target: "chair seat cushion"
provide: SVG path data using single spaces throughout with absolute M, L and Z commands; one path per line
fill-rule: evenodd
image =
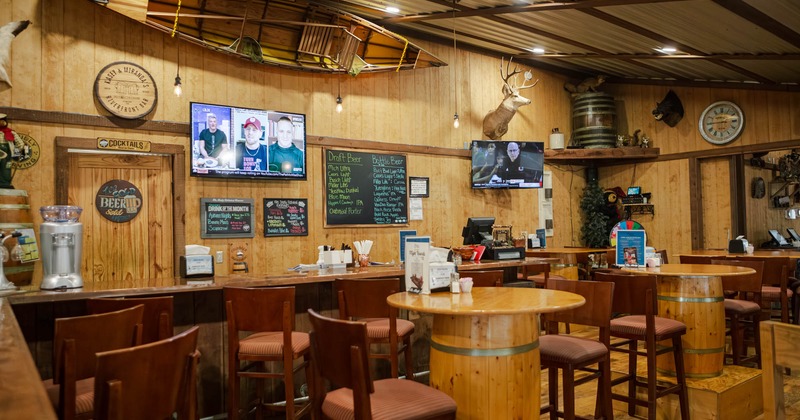
M 765 300 L 776 300 L 776 301 L 780 300 L 780 292 L 781 288 L 773 286 L 762 286 L 762 299 Z M 794 292 L 790 289 L 787 289 L 787 297 L 792 297 Z
M 612 335 L 621 334 L 628 336 L 639 336 L 644 337 L 646 333 L 646 316 L 642 315 L 625 316 L 611 320 L 610 330 Z M 686 325 L 679 321 L 661 317 L 655 317 L 655 333 L 657 337 L 675 334 L 684 334 L 686 330 Z
M 371 411 L 374 420 L 389 419 L 423 419 L 434 418 L 456 411 L 456 403 L 452 398 L 442 392 L 411 380 L 391 379 L 374 381 L 375 392 L 370 395 Z M 348 388 L 340 388 L 327 394 L 322 407 L 323 413 L 329 418 L 339 420 L 354 420 L 352 390 Z
M 76 414 L 93 413 L 94 391 L 94 378 L 87 378 L 76 382 Z M 48 396 L 56 411 L 59 404 L 59 395 L 60 385 L 54 384 L 52 379 L 44 380 L 43 383 Z
M 378 318 L 376 319 L 363 319 L 359 320 L 367 322 L 367 336 L 371 339 L 389 339 L 389 333 L 390 323 L 388 318 Z M 397 335 L 403 337 L 414 332 L 414 324 L 410 321 L 402 319 L 396 319 Z
M 541 361 L 545 366 L 549 363 L 567 363 L 575 365 L 598 359 L 609 352 L 604 344 L 594 340 L 554 334 L 549 334 L 539 338 Z
M 239 341 L 239 352 L 240 356 L 279 356 L 283 354 L 283 332 L 259 332 L 251 335 Z M 310 347 L 310 342 L 308 333 L 300 332 L 292 332 L 291 335 L 293 353 L 296 355 L 306 352 Z
M 759 304 L 751 301 L 738 299 L 725 299 L 724 301 L 725 313 L 743 314 L 747 314 L 760 312 L 761 308 Z

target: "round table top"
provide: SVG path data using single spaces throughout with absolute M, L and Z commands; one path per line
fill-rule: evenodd
M 636 268 L 630 267 L 621 268 L 626 271 L 643 272 L 664 276 L 725 276 L 746 275 L 756 273 L 752 268 L 726 265 L 694 264 L 664 264 L 659 267 Z
M 568 292 L 544 289 L 505 287 L 473 287 L 471 293 L 457 293 L 443 292 L 426 295 L 403 292 L 390 295 L 387 299 L 388 304 L 394 307 L 428 313 L 439 314 L 464 315 L 510 315 L 514 314 L 554 312 L 579 307 L 585 303 L 585 299 L 580 295 Z
M 758 257 L 779 258 L 788 257 L 791 259 L 800 259 L 800 251 L 797 251 L 789 249 L 761 249 L 755 251 L 751 254 L 733 253 L 729 253 L 725 250 L 693 250 L 690 252 L 677 254 L 678 256 L 683 255 L 710 256 L 715 256 L 731 258 L 744 256 L 749 257 Z
M 575 247 L 563 247 L 561 248 L 554 248 L 532 249 L 528 249 L 526 255 L 530 256 L 534 256 L 538 253 L 551 253 L 574 254 L 581 254 L 600 253 L 604 253 L 615 248 L 597 248 Z

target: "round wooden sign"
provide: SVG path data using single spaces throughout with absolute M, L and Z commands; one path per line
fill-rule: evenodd
M 154 109 L 157 99 L 157 89 L 153 77 L 143 68 L 135 63 L 127 62 L 115 62 L 106 66 L 98 73 L 94 86 L 94 94 L 101 105 L 109 112 L 118 117 L 128 119 L 136 119 L 144 117 Z
M 105 218 L 116 223 L 122 223 L 130 221 L 138 215 L 142 208 L 143 201 L 143 197 L 140 189 L 133 184 L 125 180 L 115 179 L 107 182 L 100 187 L 96 194 L 95 205 L 99 213 Z

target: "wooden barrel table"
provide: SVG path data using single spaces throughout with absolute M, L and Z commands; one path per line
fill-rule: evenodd
M 540 389 L 539 326 L 537 313 L 558 311 L 578 307 L 586 302 L 579 294 L 544 289 L 487 287 L 472 289 L 471 293 L 452 294 L 448 292 L 422 295 L 405 292 L 392 295 L 386 300 L 393 307 L 434 314 L 430 356 L 430 385 L 450 395 L 458 405 L 457 418 L 481 420 L 502 419 L 539 419 Z
M 645 271 L 658 276 L 658 315 L 686 323 L 687 331 L 682 340 L 686 378 L 709 378 L 721 375 L 724 362 L 725 327 L 724 299 L 721 276 L 742 275 L 752 274 L 754 270 L 750 268 L 721 265 L 689 264 L 666 264 L 654 268 L 625 270 Z M 671 353 L 658 356 L 657 367 L 660 373 L 675 376 L 674 360 Z M 666 342 L 662 345 L 671 345 Z

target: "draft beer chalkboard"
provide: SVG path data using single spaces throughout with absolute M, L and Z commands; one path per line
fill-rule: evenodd
M 264 198 L 264 215 L 265 237 L 280 236 L 308 236 L 308 231 L 307 217 L 308 207 L 307 199 L 286 199 Z
M 201 238 L 239 238 L 254 237 L 255 222 L 254 211 L 254 200 L 250 199 L 206 198 L 201 198 Z
M 325 149 L 325 227 L 337 226 L 374 225 L 393 226 L 408 224 L 406 155 L 397 154 L 360 152 L 341 150 Z

